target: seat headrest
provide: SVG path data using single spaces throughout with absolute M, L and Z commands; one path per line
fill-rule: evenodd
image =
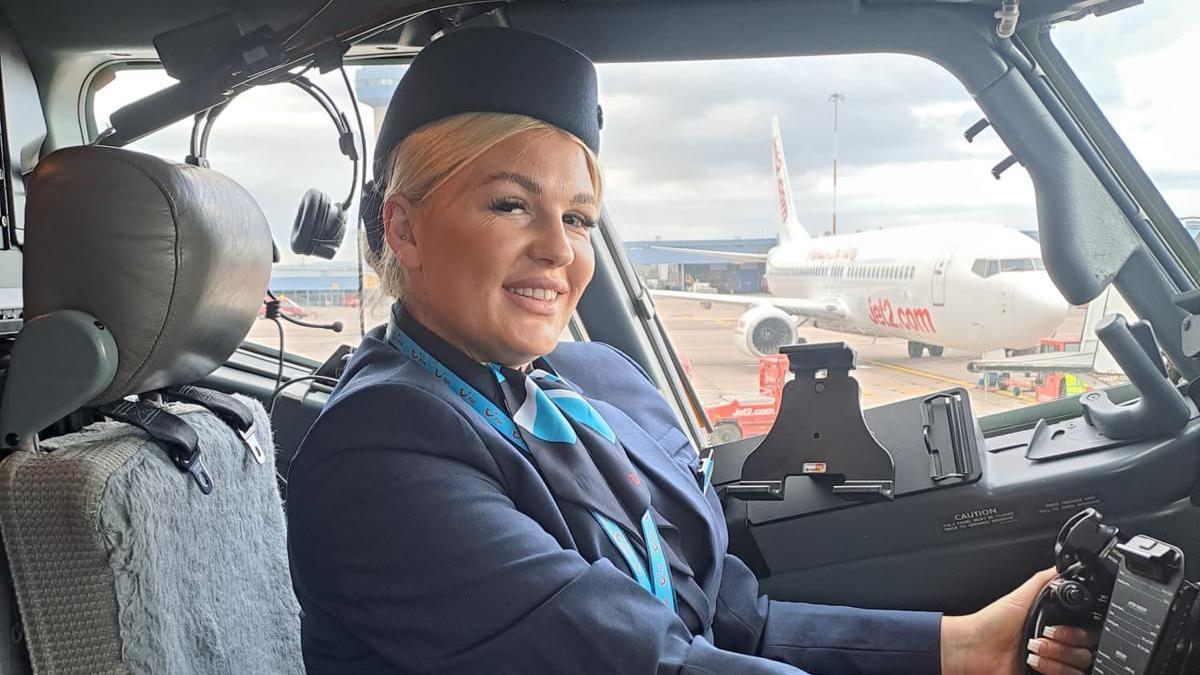
M 272 256 L 272 240 L 267 220 L 252 196 L 235 181 L 217 172 L 119 148 L 89 146 L 60 149 L 40 161 L 28 184 L 24 254 L 24 309 L 26 321 L 60 310 L 81 310 L 107 325 L 118 348 L 118 368 L 110 386 L 89 403 L 97 404 L 202 378 L 224 363 L 243 340 L 257 314 L 268 285 Z

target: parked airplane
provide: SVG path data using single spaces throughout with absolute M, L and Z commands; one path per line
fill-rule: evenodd
M 739 304 L 748 308 L 737 322 L 736 345 L 749 356 L 777 353 L 780 346 L 795 342 L 799 325 L 808 324 L 825 329 L 907 339 L 910 357 L 941 356 L 946 346 L 981 353 L 999 349 L 1020 350 L 1033 348 L 1065 319 L 1068 306 L 1045 272 L 1037 242 L 1009 227 L 982 225 L 928 225 L 891 228 L 868 232 L 811 238 L 799 221 L 794 207 L 778 123 L 773 119 L 773 157 L 780 213 L 779 244 L 764 255 L 689 249 L 673 249 L 742 261 L 765 262 L 769 297 L 676 291 L 653 291 L 655 296 L 691 299 L 707 303 Z

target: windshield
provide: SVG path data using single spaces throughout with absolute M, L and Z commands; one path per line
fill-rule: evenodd
M 325 192 L 333 202 L 345 201 L 351 181 L 352 163 L 339 152 L 337 131 L 326 112 L 300 88 L 284 84 L 255 88 L 237 97 L 220 116 L 212 129 L 207 155 L 212 168 L 230 176 L 247 188 L 263 209 L 282 259 L 273 268 L 268 289 L 280 300 L 279 313 L 283 317 L 326 326 L 341 323 L 341 332 L 282 321 L 285 351 L 323 362 L 340 344 L 358 344 L 365 329 L 385 321 L 388 302 L 379 292 L 377 280 L 366 265 L 359 262 L 354 225 L 357 221 L 357 194 L 346 218 L 348 234 L 331 260 L 294 254 L 290 247 L 292 227 L 304 192 L 311 187 Z M 91 99 L 95 128 L 105 129 L 109 115 L 120 106 L 174 83 L 159 67 L 134 67 L 117 69 Z M 130 148 L 181 162 L 187 154 L 193 122 L 189 118 L 131 144 Z M 398 80 L 396 67 L 361 69 L 352 67 L 347 69 L 356 97 L 379 104 L 371 93 L 382 88 L 384 102 Z M 338 71 L 323 75 L 309 74 L 309 79 L 326 91 L 348 118 L 358 137 L 351 97 Z M 279 348 L 279 327 L 266 319 L 264 306 L 246 339 L 271 348 Z M 376 108 L 360 100 L 356 103 L 366 129 L 367 157 L 372 154 L 377 123 Z
M 1173 210 L 1190 229 L 1193 241 L 1198 231 L 1200 211 L 1200 135 L 1197 131 L 1197 113 L 1200 109 L 1200 82 L 1195 73 L 1200 35 L 1200 3 L 1185 1 L 1155 1 L 1133 6 L 1111 14 L 1056 24 L 1050 35 L 1072 69 Z
M 1035 194 L 1024 166 L 1013 164 L 996 179 L 993 171 L 1010 152 L 993 132 L 985 131 L 968 144 L 962 134 L 983 115 L 961 84 L 939 65 L 909 55 L 867 55 L 599 65 L 605 119 L 603 160 L 607 225 L 617 229 L 710 420 L 718 426 L 717 440 L 764 431 L 774 419 L 780 382 L 778 347 L 795 342 L 844 342 L 856 349 L 864 405 L 870 407 L 960 386 L 969 391 L 977 415 L 1022 408 L 1126 381 L 1094 336 L 1094 325 L 1109 311 L 1134 316 L 1117 293 L 1107 292 L 1087 306 L 1068 306 L 1042 264 Z M 352 233 L 331 261 L 293 255 L 287 246 L 296 209 L 304 190 L 314 186 L 340 201 L 349 182 L 350 164 L 337 150 L 336 133 L 326 114 L 297 88 L 278 85 L 253 90 L 235 100 L 214 128 L 209 155 L 214 167 L 242 182 L 261 203 L 284 257 L 272 274 L 271 289 L 284 300 L 280 311 L 314 323 L 343 322 L 344 333 L 286 325 L 286 350 L 323 361 L 339 343 L 357 344 L 360 330 L 383 323 L 388 305 L 369 269 L 360 265 Z M 1094 63 L 1115 58 L 1093 49 L 1085 59 L 1102 78 L 1121 72 L 1125 87 L 1098 86 L 1096 97 L 1130 113 L 1125 119 L 1139 128 L 1130 145 L 1149 147 L 1147 167 L 1180 213 L 1200 214 L 1195 162 L 1200 143 L 1195 126 L 1144 121 L 1135 114 L 1143 106 L 1170 108 L 1168 123 L 1196 91 L 1185 82 L 1149 91 L 1128 68 L 1160 64 L 1135 58 L 1115 70 Z M 337 72 L 313 77 L 351 117 L 355 104 L 365 123 L 369 157 L 379 121 L 404 66 L 348 66 L 354 102 Z M 158 68 L 123 68 L 93 96 L 94 123 L 102 130 L 111 111 L 172 82 Z M 186 153 L 190 120 L 143 139 L 132 147 L 180 160 Z M 276 326 L 260 319 L 247 339 L 277 347 Z M 1185 34 L 1178 15 L 1165 11 L 1166 28 Z M 1103 18 L 1107 24 L 1136 15 L 1137 9 Z M 1195 149 L 1172 154 L 1159 148 Z
M 980 134 L 969 144 L 962 136 L 983 115 L 960 84 L 940 66 L 914 57 L 878 54 L 711 62 L 608 65 L 600 69 L 606 107 L 605 154 L 607 206 L 665 326 L 720 441 L 765 432 L 777 412 L 781 363 L 777 348 L 793 342 L 845 342 L 857 351 L 863 406 L 871 407 L 960 386 L 969 391 L 975 412 L 982 415 L 1022 408 L 1123 382 L 1123 374 L 1096 342 L 1094 328 L 1101 315 L 1114 310 L 1133 316 L 1117 294 L 1106 293 L 1087 306 L 1070 307 L 1051 283 L 1041 259 L 1035 195 L 1025 168 L 1014 164 L 997 179 L 992 172 L 1009 152 L 993 133 Z
M 1041 258 L 1013 258 L 1011 259 L 977 259 L 972 266 L 973 273 L 980 277 L 987 278 L 1003 272 L 1033 272 L 1046 270 Z

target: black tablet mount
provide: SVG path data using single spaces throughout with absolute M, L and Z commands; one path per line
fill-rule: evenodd
M 775 424 L 765 437 L 746 439 L 737 444 L 754 444 L 742 463 L 739 480 L 724 485 L 724 496 L 747 500 L 782 500 L 789 477 L 807 477 L 812 481 L 795 496 L 807 505 L 803 510 L 822 510 L 851 501 L 891 500 L 898 495 L 974 480 L 979 478 L 978 441 L 966 390 L 954 389 L 873 409 L 864 415 L 860 400 L 860 385 L 849 373 L 856 367 L 854 350 L 843 342 L 783 346 L 779 352 L 787 356 L 794 379 L 785 385 Z
M 776 422 L 757 449 L 747 457 L 742 469 L 742 481 L 765 482 L 801 475 L 828 483 L 835 496 L 892 499 L 895 486 L 895 467 L 892 457 L 867 427 L 861 411 L 859 383 L 848 374 L 855 366 L 855 352 L 844 343 L 786 345 L 779 351 L 787 357 L 795 379 L 785 385 Z

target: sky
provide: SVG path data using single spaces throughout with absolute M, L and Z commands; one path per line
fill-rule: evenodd
M 706 62 L 600 65 L 599 76 L 605 119 L 601 157 L 605 181 L 605 204 L 625 240 L 774 236 L 778 218 L 770 158 L 770 118 L 778 115 L 799 219 L 815 236 L 829 232 L 833 210 L 833 92 L 846 97 L 838 106 L 838 170 L 837 213 L 839 233 L 924 223 L 995 223 L 1023 230 L 1037 229 L 1032 186 L 1023 168 L 1015 165 L 997 182 L 989 172 L 1009 151 L 990 129 L 968 145 L 961 133 L 983 115 L 960 84 L 940 66 L 910 55 L 857 55 Z M 1106 16 L 1057 25 L 1052 37 L 1179 216 L 1200 216 L 1200 82 L 1200 3 L 1193 0 L 1148 0 L 1145 4 Z M 294 86 L 275 85 L 240 95 L 215 126 L 210 144 L 212 166 L 242 182 L 261 204 L 284 251 L 296 208 L 305 189 L 315 186 L 341 201 L 350 183 L 350 163 L 337 152 L 335 129 L 319 106 Z M 102 129 L 111 110 L 172 82 L 163 73 L 125 70 L 96 96 L 95 115 Z M 186 154 L 190 120 L 138 142 L 134 147 L 180 160 Z M 338 73 L 315 77 L 349 114 L 350 98 Z M 362 104 L 369 142 L 373 140 L 374 110 Z M 353 246 L 344 246 L 338 258 L 353 259 Z

